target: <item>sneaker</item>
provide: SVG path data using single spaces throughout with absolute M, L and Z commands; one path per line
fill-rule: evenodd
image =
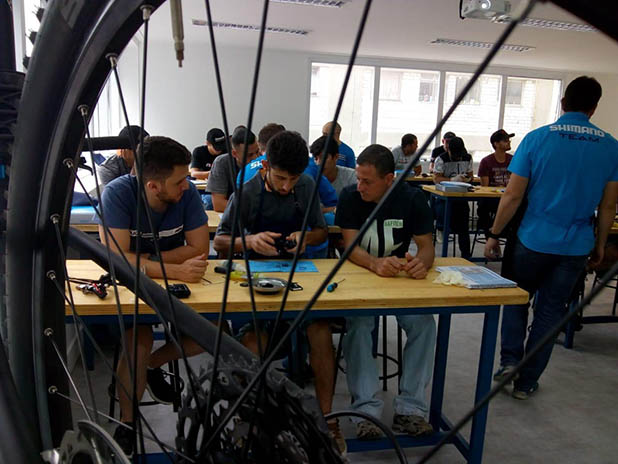
M 439 243 L 443 243 L 443 231 L 438 229 L 436 232 L 436 242 Z
M 341 456 L 345 456 L 347 452 L 347 444 L 339 426 L 339 421 L 335 419 L 326 423 L 331 436 L 335 441 L 340 452 Z
M 510 375 L 515 368 L 515 366 L 509 365 L 505 366 L 501 366 L 496 372 L 493 376 L 493 380 L 496 382 L 500 382 L 504 379 L 509 375 Z M 520 374 L 516 374 L 512 380 L 513 381 L 518 379 L 519 375 Z
M 392 430 L 395 432 L 406 433 L 412 436 L 418 436 L 433 434 L 433 427 L 422 416 L 414 415 L 402 415 L 396 414 L 393 419 Z
M 538 390 L 539 386 L 538 382 L 535 382 L 530 388 L 522 390 L 515 387 L 514 388 L 512 393 L 512 397 L 519 400 L 527 400 L 531 396 Z
M 383 433 L 381 429 L 376 425 L 372 422 L 364 420 L 356 424 L 356 435 L 359 440 L 376 440 L 383 437 Z
M 133 447 L 134 443 L 133 438 L 133 431 L 125 427 L 118 425 L 114 432 L 113 437 L 116 442 L 123 451 L 128 459 L 132 458 L 133 453 Z M 131 423 L 126 423 L 129 427 L 133 428 L 135 424 Z
M 150 395 L 157 402 L 164 404 L 172 404 L 177 396 L 173 386 L 165 380 L 166 375 L 161 368 L 149 369 L 148 367 L 147 372 L 147 388 Z

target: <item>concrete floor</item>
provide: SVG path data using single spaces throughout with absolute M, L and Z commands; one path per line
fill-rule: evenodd
M 540 389 L 534 397 L 527 401 L 519 401 L 510 397 L 510 390 L 499 393 L 490 405 L 484 452 L 484 462 L 509 464 L 538 463 L 618 463 L 618 406 L 616 400 L 618 389 L 618 324 L 585 325 L 581 332 L 576 333 L 574 350 L 567 350 L 561 345 L 556 345 L 549 366 L 540 381 Z M 482 325 L 482 315 L 453 315 L 449 352 L 444 409 L 445 413 L 454 423 L 472 407 Z M 172 444 L 176 433 L 176 417 L 170 406 L 151 406 L 142 409 L 161 439 Z M 101 360 L 97 359 L 94 375 L 99 409 L 107 411 L 106 389 L 110 378 Z M 349 454 L 349 461 L 353 463 L 398 463 L 394 451 Z M 603 290 L 586 314 L 610 314 L 614 290 Z M 436 463 L 458 463 L 465 462 L 453 445 L 447 445 L 429 462 Z M 350 402 L 344 377 L 339 376 L 333 410 L 345 409 Z M 397 389 L 394 379 L 389 382 L 389 391 L 382 393 L 386 404 L 383 419 L 390 426 L 392 419 L 392 398 Z M 416 462 L 427 452 L 428 448 L 405 449 L 409 463 Z M 394 353 L 396 348 L 395 321 L 389 324 L 389 352 Z M 191 359 L 191 364 L 197 367 L 208 362 L 204 355 Z M 347 422 L 343 424 L 344 435 L 354 437 L 354 427 Z M 74 371 L 79 383 L 83 383 L 84 377 L 78 362 Z M 478 244 L 475 255 L 483 252 Z M 76 410 L 76 417 L 83 415 Z M 463 432 L 467 436 L 469 427 Z

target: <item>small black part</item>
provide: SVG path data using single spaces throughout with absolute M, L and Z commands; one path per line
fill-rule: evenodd
M 181 299 L 183 298 L 187 298 L 190 296 L 191 292 L 189 288 L 186 284 L 172 284 L 167 288 L 169 288 L 169 292 L 177 298 Z

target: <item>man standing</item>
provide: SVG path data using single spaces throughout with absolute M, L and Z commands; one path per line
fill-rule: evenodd
M 241 200 L 232 195 L 217 230 L 214 246 L 219 253 L 227 253 L 231 245 L 235 252 L 242 252 L 242 242 L 238 233 L 232 245 L 231 237 L 235 207 L 240 207 L 240 217 L 245 228 L 247 248 L 251 259 L 279 257 L 276 240 L 285 239 L 296 242 L 286 251 L 292 255 L 299 247 L 302 254 L 307 245 L 319 245 L 327 239 L 327 229 L 318 201 L 314 202 L 308 217 L 308 229 L 304 242 L 300 243 L 303 219 L 310 202 L 314 180 L 303 172 L 309 162 L 306 142 L 297 132 L 283 131 L 271 138 L 267 146 L 266 159 L 262 160 L 262 169 L 244 185 Z M 307 327 L 307 335 L 311 349 L 310 360 L 315 376 L 316 395 L 323 414 L 331 413 L 333 394 L 335 365 L 331 331 L 328 320 L 320 319 L 310 323 Z M 258 350 L 257 336 L 251 328 L 243 332 L 241 342 L 256 354 Z M 341 451 L 345 452 L 345 442 L 336 421 L 331 421 L 329 427 Z M 262 347 L 266 346 L 267 334 L 262 332 L 260 336 Z
M 187 181 L 190 154 L 186 148 L 174 140 L 164 137 L 148 137 L 144 139 L 143 160 L 143 183 L 155 230 L 151 230 L 146 213 L 142 207 L 137 231 L 137 180 L 135 176 L 125 175 L 109 183 L 102 195 L 102 205 L 110 233 L 115 239 L 118 247 L 110 240 L 109 246 L 116 253 L 120 249 L 131 263 L 136 263 L 136 237 L 141 234 L 139 254 L 141 271 L 152 278 L 162 278 L 161 265 L 155 249 L 155 240 L 158 242 L 168 278 L 188 282 L 199 282 L 206 269 L 209 244 L 207 220 L 196 188 Z M 137 362 L 135 368 L 137 387 L 136 396 L 138 403 L 147 387 L 154 400 L 171 405 L 175 395 L 172 386 L 165 381 L 161 366 L 181 356 L 174 344 L 167 343 L 152 353 L 153 338 L 151 325 L 139 325 L 135 327 L 127 327 L 125 334 L 126 347 L 132 346 L 133 335 L 137 336 Z M 119 361 L 117 371 L 119 401 L 122 421 L 132 426 L 134 420 L 131 396 L 126 393 L 132 391 L 130 364 L 123 354 Z M 129 456 L 133 446 L 132 431 L 123 427 L 117 427 L 114 437 Z M 192 339 L 182 338 L 187 357 L 204 351 Z M 106 244 L 106 233 L 100 224 L 99 233 L 102 243 Z
M 516 134 L 509 134 L 503 128 L 491 134 L 490 142 L 495 152 L 481 159 L 478 171 L 482 186 L 503 187 L 507 186 L 510 175 L 508 168 L 513 156 L 506 152 L 511 149 L 510 139 Z M 498 199 L 489 198 L 478 201 L 478 229 L 485 231 L 490 228 L 498 206 Z
M 216 157 L 227 152 L 225 136 L 224 132 L 218 128 L 213 128 L 208 131 L 206 138 L 206 144 L 195 148 L 192 154 L 192 159 L 190 167 L 190 172 L 191 176 L 197 179 L 208 179 L 212 165 Z
M 351 147 L 346 144 L 340 140 L 341 131 L 342 129 L 339 123 L 335 123 L 335 130 L 333 136 L 335 140 L 339 147 L 339 156 L 337 164 L 341 166 L 352 168 L 356 167 L 356 161 L 354 152 Z M 333 122 L 328 122 L 323 126 L 322 131 L 322 135 L 328 136 L 331 130 Z
M 442 141 L 442 145 L 433 149 L 431 155 L 431 159 L 429 168 L 429 172 L 433 174 L 435 160 L 447 151 L 448 146 L 449 142 L 452 138 L 456 137 L 455 133 L 449 131 L 444 134 Z
M 473 163 L 471 155 L 467 152 L 465 145 L 462 139 L 458 137 L 452 137 L 447 144 L 447 151 L 439 156 L 435 161 L 433 177 L 435 185 L 445 181 L 449 181 L 468 182 L 472 180 L 473 174 Z M 469 225 L 469 209 L 468 202 L 464 199 L 461 201 L 453 201 L 451 209 L 451 231 L 457 233 L 461 257 L 467 259 L 471 257 L 470 248 Z M 444 201 L 437 200 L 435 203 L 436 225 L 437 233 L 439 236 L 443 228 L 444 214 Z M 443 237 L 444 240 L 448 240 L 448 237 Z M 437 241 L 441 241 L 439 237 Z
M 418 147 L 418 141 L 416 136 L 412 134 L 405 134 L 401 140 L 401 145 L 394 147 L 392 151 L 395 162 L 395 169 L 400 170 L 404 169 L 414 154 L 415 154 Z M 419 158 L 413 167 L 413 171 L 416 176 L 421 175 L 422 169 Z
M 116 153 L 108 158 L 100 165 L 97 168 L 98 179 L 102 186 L 106 186 L 111 181 L 121 176 L 131 173 L 134 165 L 134 152 L 130 149 L 118 149 Z M 128 142 L 131 135 L 135 144 L 139 144 L 141 129 L 139 126 L 132 125 L 124 127 L 117 136 L 124 139 Z M 145 130 L 144 137 L 149 135 Z
M 228 200 L 234 189 L 234 183 L 236 180 L 239 169 L 243 167 L 242 163 L 245 147 L 245 138 L 247 138 L 247 152 L 246 163 L 249 163 L 259 155 L 259 149 L 255 135 L 244 126 L 239 126 L 234 131 L 232 138 L 232 153 L 218 156 L 213 163 L 208 180 L 207 189 L 212 195 L 212 201 L 214 210 L 218 212 L 223 212 L 227 206 Z M 230 156 L 232 159 L 230 164 Z
M 351 261 L 383 277 L 394 277 L 401 273 L 413 279 L 424 279 L 434 260 L 434 249 L 432 241 L 432 215 L 422 192 L 403 183 L 391 196 L 349 257 Z M 416 436 L 433 433 L 432 427 L 425 419 L 428 409 L 425 390 L 431 378 L 436 337 L 435 321 L 432 315 L 397 316 L 398 324 L 406 331 L 407 339 L 404 349 L 400 393 L 394 400 L 393 430 Z M 341 228 L 346 247 L 350 245 L 367 219 L 394 181 L 394 161 L 391 153 L 386 147 L 379 145 L 369 145 L 358 158 L 356 170 L 359 184 L 346 187 L 340 195 L 335 221 Z M 347 331 L 344 340 L 344 355 L 346 360 L 348 388 L 352 396 L 352 408 L 380 418 L 384 403 L 377 395 L 379 382 L 377 368 L 372 352 L 372 333 L 375 323 L 375 317 L 355 317 L 346 319 Z M 356 426 L 356 432 L 359 439 L 366 440 L 376 439 L 382 436 L 381 430 L 370 421 L 359 421 Z M 412 238 L 415 242 L 419 252 L 413 257 L 407 252 Z
M 517 233 L 518 241 L 515 245 L 512 258 L 512 278 L 532 296 L 536 294 L 534 314 L 525 349 L 524 342 L 527 334 L 528 304 L 504 307 L 501 331 L 501 366 L 494 376 L 494 380 L 501 381 L 521 361 L 558 322 L 565 314 L 567 301 L 577 279 L 586 264 L 588 254 L 592 251 L 591 265 L 596 265 L 602 260 L 608 233 L 614 220 L 618 189 L 618 142 L 609 134 L 590 123 L 589 118 L 594 114 L 602 93 L 601 85 L 593 78 L 581 75 L 569 84 L 561 101 L 564 114 L 553 124 L 536 129 L 525 136 L 518 148 L 510 164 L 511 177 L 501 201 L 485 247 L 485 254 L 489 259 L 501 255 L 497 238 L 513 215 L 527 192 L 528 205 Z M 524 367 L 515 381 L 512 396 L 517 399 L 526 400 L 538 389 L 538 381 L 549 361 L 554 343 L 551 339 Z M 594 235 L 594 212 L 598 205 L 598 231 L 596 241 Z

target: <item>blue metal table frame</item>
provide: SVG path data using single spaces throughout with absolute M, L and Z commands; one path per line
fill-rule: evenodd
M 309 312 L 308 319 L 325 318 L 385 315 L 438 314 L 437 338 L 430 404 L 429 420 L 435 431 L 431 436 L 417 438 L 398 434 L 397 439 L 402 447 L 432 446 L 439 442 L 452 428 L 452 422 L 445 416 L 443 409 L 448 349 L 452 314 L 485 314 L 480 347 L 480 355 L 477 372 L 477 378 L 474 399 L 476 405 L 490 390 L 497 336 L 500 306 L 468 306 L 413 308 L 378 308 L 339 310 L 313 310 Z M 451 441 L 469 463 L 477 464 L 482 462 L 483 449 L 488 412 L 488 406 L 484 406 L 473 418 L 469 440 L 459 433 L 453 437 Z M 392 449 L 392 445 L 387 438 L 373 441 L 347 440 L 349 452 L 359 452 Z M 83 320 L 92 323 L 117 323 L 117 315 L 82 315 Z M 246 320 L 251 318 L 251 312 L 227 312 L 226 319 L 233 320 Z M 142 323 L 159 322 L 155 314 L 141 314 L 139 318 Z M 261 319 L 273 318 L 277 314 L 273 311 L 259 311 L 256 316 Z M 299 311 L 291 310 L 284 313 L 284 318 L 289 319 L 294 318 Z M 206 318 L 215 319 L 219 315 L 215 313 L 202 313 Z M 128 314 L 124 318 L 129 322 L 133 316 Z M 155 456 L 153 462 L 161 462 Z M 67 322 L 72 322 L 72 318 L 67 317 Z

